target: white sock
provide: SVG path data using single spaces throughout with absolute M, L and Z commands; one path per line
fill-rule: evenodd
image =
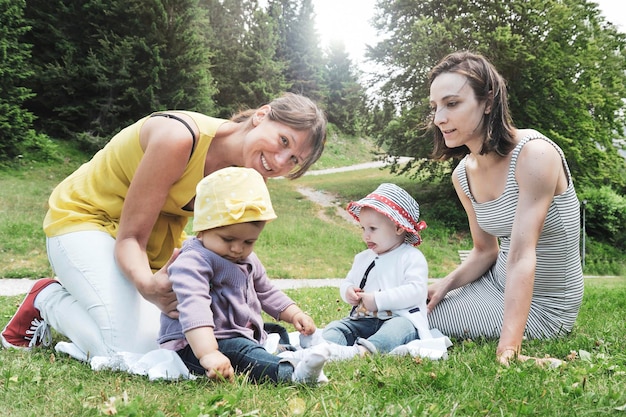
M 294 359 L 301 360 L 307 355 L 308 351 L 307 349 L 297 349 L 299 350 L 292 351 L 288 350 L 278 353 L 277 356 L 283 358 L 290 359 Z
M 322 330 L 318 329 L 311 335 L 304 335 L 300 333 L 299 336 L 300 347 L 304 348 L 308 348 L 325 342 L 322 336 Z
M 349 360 L 355 357 L 361 357 L 361 351 L 358 345 L 349 346 L 345 346 L 337 344 L 332 343 L 328 345 L 330 354 L 328 361 L 342 361 Z
M 324 365 L 328 359 L 330 353 L 328 349 L 327 345 L 319 345 L 309 349 L 306 349 L 307 353 L 303 358 L 296 366 L 292 375 L 292 381 L 299 383 L 305 383 L 309 384 L 316 383 L 319 381 L 328 380 L 325 377 L 321 378 Z

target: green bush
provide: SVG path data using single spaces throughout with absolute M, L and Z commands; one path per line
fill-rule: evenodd
M 626 249 L 626 198 L 618 194 L 608 186 L 604 186 L 597 188 L 584 188 L 577 193 L 582 203 L 585 216 L 585 228 L 588 236 L 595 238 L 599 241 L 609 243 L 619 249 Z
M 598 241 L 594 238 L 589 238 L 586 243 L 585 248 L 585 252 L 584 273 L 588 275 L 609 275 L 622 276 L 626 275 L 626 265 L 623 260 L 624 258 L 624 251 L 619 249 L 612 245 Z
M 88 132 L 82 132 L 76 134 L 73 142 L 76 144 L 79 150 L 88 154 L 92 155 L 94 154 L 106 145 L 110 138 L 98 136 L 92 133 Z
M 424 218 L 436 219 L 443 224 L 452 230 L 463 233 L 469 233 L 469 226 L 467 216 L 452 185 L 448 183 L 438 183 L 420 182 L 417 187 L 418 190 L 416 198 L 420 204 L 420 210 Z

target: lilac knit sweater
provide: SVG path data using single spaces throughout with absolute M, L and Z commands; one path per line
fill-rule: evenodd
M 207 326 L 213 327 L 216 340 L 242 336 L 263 343 L 266 337 L 263 327 L 262 311 L 277 319 L 280 313 L 295 302 L 273 285 L 258 257 L 253 253 L 239 265 L 229 261 L 206 249 L 197 238 L 185 240 L 179 255 L 169 268 L 169 276 L 178 299 L 179 320 L 173 319 L 161 313 L 161 324 L 158 342 L 161 343 L 184 338 L 184 332 L 195 328 Z

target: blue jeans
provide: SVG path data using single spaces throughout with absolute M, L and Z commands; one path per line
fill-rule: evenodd
M 387 353 L 399 346 L 418 338 L 418 333 L 410 320 L 404 317 L 397 316 L 386 320 L 382 320 L 377 318 L 362 318 L 356 319 L 346 318 L 329 323 L 323 331 L 322 335 L 325 340 L 341 345 L 352 346 L 356 342 L 357 338 L 365 338 L 375 346 L 380 353 Z
M 242 373 L 249 372 L 249 377 L 255 382 L 262 382 L 265 380 L 269 380 L 273 382 L 291 382 L 294 369 L 294 365 L 287 359 L 281 358 L 266 351 L 262 345 L 255 341 L 242 337 L 235 337 L 231 338 L 218 340 L 218 350 L 228 358 L 236 373 Z M 193 373 L 199 375 L 205 375 L 205 370 L 198 361 L 189 345 L 177 352 L 189 370 Z

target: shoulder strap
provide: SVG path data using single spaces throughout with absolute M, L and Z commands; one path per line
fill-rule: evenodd
M 467 159 L 467 155 L 463 158 L 462 158 L 457 167 L 458 168 L 457 175 L 457 179 L 458 179 L 462 189 L 466 196 L 473 202 L 475 201 L 470 191 L 468 183 L 467 176 L 465 168 L 465 164 Z
M 196 137 L 194 132 L 190 125 L 183 119 L 179 117 L 172 114 L 166 113 L 155 113 L 150 116 L 151 117 L 159 116 L 169 118 L 179 121 L 190 131 L 192 138 L 192 148 L 190 154 L 190 160 L 192 155 L 195 148 L 196 142 Z

